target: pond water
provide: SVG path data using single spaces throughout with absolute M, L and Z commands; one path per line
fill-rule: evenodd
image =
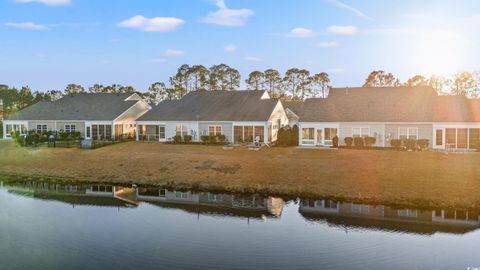
M 320 199 L 288 200 L 276 197 L 257 195 L 219 194 L 203 192 L 174 191 L 161 188 L 130 188 L 104 185 L 43 183 L 39 182 L 9 182 L 3 181 L 0 190 L 0 269 L 466 269 L 480 266 L 480 211 L 469 209 L 398 209 L 388 206 L 359 204 Z

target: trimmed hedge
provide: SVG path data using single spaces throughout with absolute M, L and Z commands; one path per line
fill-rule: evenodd
M 369 147 L 373 146 L 376 142 L 376 138 L 374 137 L 366 137 L 365 139 L 364 137 L 364 142 L 367 147 Z
M 346 137 L 345 136 L 344 141 L 347 147 L 351 147 L 353 143 L 353 138 L 351 137 Z
M 419 139 L 417 142 L 417 144 L 420 149 L 421 150 L 428 149 L 429 145 L 429 140 L 427 139 Z
M 287 126 L 280 128 L 277 134 L 277 140 L 276 144 L 280 146 L 298 146 L 299 134 L 299 130 L 298 126 L 295 125 L 292 129 L 288 126 Z
M 401 147 L 402 145 L 402 141 L 398 139 L 393 139 L 390 141 L 390 145 L 394 148 L 398 148 L 397 149 Z
M 334 148 L 338 148 L 339 144 L 339 140 L 338 136 L 334 136 L 332 139 L 332 144 Z
M 365 142 L 363 137 L 355 137 L 353 138 L 354 146 L 357 147 L 363 147 L 365 146 Z

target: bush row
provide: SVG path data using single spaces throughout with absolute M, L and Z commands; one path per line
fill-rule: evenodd
M 346 137 L 345 136 L 344 141 L 347 147 L 352 147 L 353 144 L 353 146 L 358 148 L 369 147 L 373 146 L 376 142 L 376 138 L 374 137 Z
M 21 135 L 16 132 L 12 132 L 11 135 L 13 139 L 18 145 L 23 146 L 36 146 L 40 143 L 48 142 L 50 137 L 53 136 L 57 140 L 61 140 L 65 141 L 70 140 L 81 140 L 81 133 L 77 131 L 78 132 L 55 132 L 51 131 L 45 132 L 38 132 L 35 130 L 29 130 L 26 135 Z
M 429 140 L 427 139 L 418 139 L 420 140 L 412 139 L 408 139 L 404 140 L 398 139 L 391 139 L 390 144 L 393 148 L 397 149 L 412 150 L 423 150 L 428 149 L 429 145 Z
M 200 138 L 203 144 L 226 144 L 227 140 L 225 135 L 211 135 L 213 136 L 207 135 L 201 135 Z M 178 144 L 183 143 L 187 144 L 192 143 L 192 136 L 190 135 L 185 135 L 183 136 L 177 135 L 172 138 L 173 142 Z

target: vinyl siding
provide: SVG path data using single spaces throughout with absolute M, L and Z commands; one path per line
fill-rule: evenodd
M 200 136 L 209 134 L 209 126 L 213 125 L 216 126 L 221 126 L 222 130 L 222 134 L 226 136 L 226 137 L 229 142 L 233 142 L 233 132 L 232 128 L 233 124 L 232 122 L 200 122 L 199 125 L 199 134 Z
M 277 138 L 278 130 L 282 127 L 288 125 L 289 120 L 283 106 L 280 101 L 277 104 L 270 117 L 269 120 L 272 126 L 272 142 L 277 140 Z M 280 126 L 278 126 L 278 120 L 280 120 Z M 267 133 L 267 139 L 268 137 L 268 131 Z M 273 127 L 278 127 L 276 128 Z
M 345 145 L 345 140 L 344 142 L 345 137 L 353 137 L 352 134 L 352 129 L 355 127 L 362 128 L 369 128 L 370 132 L 369 136 L 371 137 L 375 137 L 376 138 L 376 142 L 374 146 L 382 146 L 384 145 L 385 137 L 384 129 L 386 124 L 374 123 L 354 122 L 356 123 L 339 123 L 339 144 L 341 145 Z
M 28 130 L 36 130 L 37 125 L 47 125 L 47 131 L 55 131 L 55 125 L 54 121 L 29 121 L 28 124 Z
M 187 127 L 188 134 L 192 136 L 192 140 L 197 141 L 201 140 L 200 139 L 198 131 L 198 122 L 180 121 L 176 122 L 166 122 L 165 128 L 166 130 L 166 139 L 168 140 L 172 138 L 176 135 L 176 126 L 179 125 L 183 125 Z
M 66 121 L 65 121 L 56 121 L 56 126 L 58 131 L 63 130 L 64 130 L 64 126 L 67 124 L 72 124 L 76 125 L 76 131 L 80 132 L 82 137 L 85 137 L 85 122 Z
M 433 124 L 387 124 L 386 123 L 385 130 L 387 141 L 385 146 L 390 146 L 389 141 L 392 139 L 398 139 L 399 134 L 398 134 L 400 126 L 401 127 L 409 127 L 418 128 L 418 139 L 429 139 L 429 143 L 430 147 L 432 145 L 433 137 Z

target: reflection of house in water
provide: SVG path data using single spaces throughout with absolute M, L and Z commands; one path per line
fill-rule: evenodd
M 438 231 L 443 232 L 456 232 L 460 233 L 469 231 L 480 228 L 480 212 L 473 210 L 432 210 L 410 209 L 401 209 L 380 205 L 371 205 L 332 201 L 333 200 L 301 200 L 299 210 L 302 215 L 308 219 L 313 219 L 324 220 L 331 224 L 348 227 L 367 228 L 372 228 L 382 230 L 404 231 L 427 234 L 431 234 Z
M 163 207 L 169 207 L 181 209 L 191 212 L 210 215 L 220 215 L 264 218 L 267 216 L 277 217 L 281 215 L 283 207 L 283 200 L 279 198 L 269 197 L 264 197 L 257 195 L 245 195 L 217 194 L 205 192 L 196 193 L 188 191 L 172 191 L 161 188 L 137 188 L 137 199 L 150 202 Z
M 128 199 L 128 194 L 133 193 L 133 189 L 118 186 L 95 184 L 69 184 L 48 182 L 26 181 L 28 182 L 20 181 L 16 182 L 9 182 L 3 183 L 3 187 L 12 193 L 41 199 L 58 201 L 74 205 L 87 205 L 111 207 L 132 207 L 136 206 L 136 203 Z

